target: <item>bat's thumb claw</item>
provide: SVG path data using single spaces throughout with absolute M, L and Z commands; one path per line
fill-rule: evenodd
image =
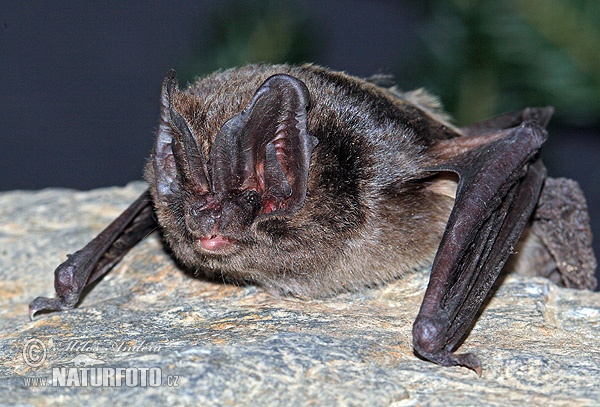
M 479 360 L 475 355 L 470 353 L 465 354 L 449 354 L 449 356 L 455 360 L 455 365 L 463 366 L 468 368 L 476 372 L 480 378 L 482 374 L 481 364 Z
M 480 377 L 482 373 L 481 363 L 475 355 L 470 353 L 462 354 L 454 354 L 447 349 L 448 346 L 445 334 L 447 330 L 447 321 L 442 318 L 432 318 L 418 317 L 413 327 L 413 345 L 416 353 L 420 356 L 434 363 L 444 366 L 463 366 L 475 371 Z
M 55 311 L 60 310 L 65 308 L 60 300 L 55 298 L 37 297 L 29 305 L 29 316 L 30 320 L 33 320 L 36 313 L 42 311 Z

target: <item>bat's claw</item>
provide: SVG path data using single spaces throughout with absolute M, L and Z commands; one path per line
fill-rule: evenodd
M 470 353 L 460 354 L 455 354 L 446 348 L 447 344 L 445 333 L 447 329 L 446 326 L 447 322 L 442 317 L 437 318 L 417 318 L 413 327 L 413 345 L 416 353 L 420 356 L 434 363 L 444 366 L 463 366 L 475 371 L 480 377 L 482 373 L 481 363 L 475 355 Z
M 455 354 L 449 353 L 450 358 L 454 359 L 454 365 L 462 366 L 470 369 L 476 372 L 478 376 L 482 376 L 482 371 L 481 364 L 479 360 L 475 355 L 471 353 L 459 354 Z
M 472 370 L 477 373 L 478 377 L 482 375 L 482 370 L 481 363 L 477 357 L 473 353 L 456 354 L 443 350 L 436 353 L 429 353 L 425 354 L 419 351 L 415 348 L 417 354 L 431 362 L 444 366 L 462 366 Z
M 30 320 L 33 320 L 36 313 L 42 311 L 46 311 L 48 312 L 53 311 L 57 311 L 72 308 L 65 305 L 61 299 L 41 297 L 36 297 L 29 305 L 29 314 Z

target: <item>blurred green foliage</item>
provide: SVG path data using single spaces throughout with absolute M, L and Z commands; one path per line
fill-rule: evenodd
M 557 112 L 557 119 L 565 124 L 591 125 L 600 123 L 600 0 L 428 0 L 428 21 L 422 32 L 423 44 L 419 82 L 441 96 L 447 110 L 452 113 L 458 124 L 472 123 L 500 112 L 518 109 L 524 106 L 553 105 Z
M 246 1 L 236 0 L 224 2 L 209 18 L 210 24 L 205 35 L 196 41 L 196 47 L 191 58 L 182 62 L 177 71 L 183 81 L 191 81 L 196 77 L 221 69 L 255 63 L 294 63 L 311 62 L 314 51 L 317 47 L 313 29 L 306 16 L 294 6 L 294 2 L 267 0 Z
M 398 62 L 398 77 L 404 87 L 424 87 L 440 96 L 446 109 L 459 125 L 472 123 L 505 111 L 520 109 L 524 106 L 555 106 L 557 114 L 553 123 L 582 126 L 600 124 L 600 0 L 428 0 L 422 1 L 406 0 L 406 4 L 423 9 L 420 53 L 414 54 L 414 60 Z M 317 34 L 314 22 L 300 10 L 298 1 L 255 0 L 251 1 L 231 0 L 224 2 L 213 12 L 192 56 L 178 67 L 178 72 L 183 81 L 191 81 L 195 76 L 230 67 L 260 62 L 279 63 L 320 62 L 316 57 L 327 36 L 321 26 Z M 372 41 L 384 41 L 381 37 Z

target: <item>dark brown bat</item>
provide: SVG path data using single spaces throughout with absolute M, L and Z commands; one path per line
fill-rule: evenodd
M 480 363 L 474 355 L 452 353 L 468 330 L 499 272 L 520 240 L 522 258 L 516 261 L 519 268 L 534 269 L 569 287 L 593 288 L 596 262 L 591 249 L 591 235 L 584 197 L 574 181 L 547 178 L 538 153 L 547 136 L 544 128 L 552 113 L 552 108 L 530 108 L 459 129 L 449 124 L 431 97 L 420 91 L 404 93 L 312 65 L 299 66 L 249 66 L 214 74 L 180 91 L 173 71 L 166 76 L 162 87 L 160 123 L 153 153 L 144 175 L 151 188 L 88 245 L 72 255 L 55 270 L 56 299 L 36 298 L 30 305 L 30 312 L 71 309 L 78 303 L 83 289 L 110 270 L 130 248 L 156 227 L 155 214 L 169 248 L 181 264 L 202 275 L 238 282 L 254 282 L 273 292 L 314 297 L 385 283 L 407 272 L 432 265 L 430 281 L 413 329 L 413 346 L 420 356 L 442 365 L 462 365 L 480 372 Z

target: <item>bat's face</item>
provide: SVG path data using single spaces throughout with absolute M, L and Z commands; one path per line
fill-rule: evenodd
M 404 132 L 405 113 L 367 83 L 348 81 L 338 84 L 334 74 L 327 86 L 320 86 L 323 78 L 296 71 L 297 76 L 262 72 L 263 82 L 245 70 L 235 78 L 211 77 L 184 92 L 178 90 L 174 76 L 167 77 L 163 85 L 161 119 L 154 152 L 146 174 L 152 193 L 157 216 L 166 241 L 179 261 L 191 269 L 233 280 L 253 281 L 277 291 L 316 295 L 387 281 L 401 273 L 430 263 L 451 207 L 451 200 L 407 180 L 419 172 L 424 142 L 415 141 L 414 131 Z M 411 121 L 420 124 L 429 119 L 422 114 Z M 420 236 L 418 245 L 413 244 L 416 231 Z M 364 93 L 358 93 L 354 87 L 364 87 Z
M 174 77 L 166 79 L 163 88 L 161 121 L 152 164 L 152 180 L 158 215 L 167 239 L 180 260 L 187 263 L 222 269 L 226 262 L 242 261 L 239 253 L 250 252 L 257 254 L 256 247 L 267 247 L 286 234 L 286 219 L 303 207 L 306 195 L 310 158 L 317 139 L 306 132 L 306 116 L 309 99 L 308 90 L 301 80 L 285 75 L 275 75 L 266 80 L 243 110 L 231 117 L 223 118 L 217 134 L 197 134 L 189 119 L 177 111 L 175 100 L 177 91 Z M 202 147 L 210 143 L 207 155 Z

